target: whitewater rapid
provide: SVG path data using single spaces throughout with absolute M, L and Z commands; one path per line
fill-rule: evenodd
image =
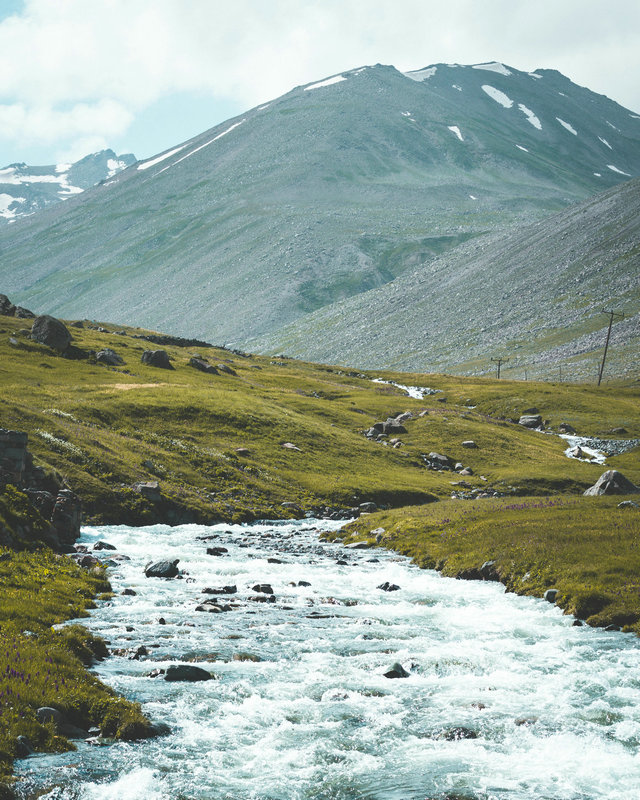
M 99 606 L 83 624 L 107 640 L 111 650 L 129 651 L 96 664 L 95 674 L 129 698 L 138 700 L 152 721 L 168 723 L 172 734 L 159 739 L 97 747 L 81 743 L 76 753 L 32 757 L 17 763 L 24 797 L 41 796 L 57 800 L 419 800 L 450 797 L 489 800 L 629 800 L 640 796 L 640 647 L 635 636 L 580 627 L 547 602 L 506 593 L 500 584 L 452 580 L 413 566 L 407 559 L 381 550 L 353 550 L 318 540 L 319 530 L 336 530 L 340 523 L 303 521 L 242 526 L 119 527 L 84 528 L 81 542 L 90 545 L 103 538 L 131 559 L 110 568 L 115 598 Z M 214 673 L 218 679 L 199 683 L 172 683 L 148 675 L 175 662 L 194 663 Z M 216 614 L 195 611 L 205 588 L 236 584 L 238 593 L 220 598 L 239 607 Z M 180 559 L 183 579 L 146 579 L 143 565 L 161 558 Z M 256 584 L 271 583 L 276 602 L 259 603 L 250 600 Z M 383 675 L 398 661 L 409 676 L 392 680 Z M 129 656 L 143 644 L 150 654 L 134 661 Z M 207 545 L 227 548 L 221 556 L 206 555 Z M 400 588 L 390 593 L 377 588 L 386 581 Z M 248 654 L 260 661 L 233 660 Z M 136 596 L 119 594 L 128 587 Z

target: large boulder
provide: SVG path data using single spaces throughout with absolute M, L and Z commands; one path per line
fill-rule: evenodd
M 59 320 L 49 315 L 42 315 L 35 318 L 31 331 L 31 338 L 36 341 L 57 350 L 62 353 L 67 350 L 71 342 L 72 338 L 70 333 L 64 324 Z
M 527 428 L 536 429 L 542 426 L 542 419 L 541 415 L 537 414 L 523 414 L 519 419 L 519 424 Z
M 595 484 L 583 493 L 587 496 L 610 495 L 640 494 L 640 487 L 635 485 L 618 471 L 614 470 L 608 470 L 602 474 Z
M 0 315 L 7 316 L 13 316 L 15 311 L 15 307 L 6 295 L 0 293 Z
M 168 354 L 165 350 L 145 350 L 142 355 L 141 359 L 142 363 L 158 368 L 173 370 L 174 368 L 170 362 Z

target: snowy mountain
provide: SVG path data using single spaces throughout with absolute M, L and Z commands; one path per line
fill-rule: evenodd
M 336 302 L 388 284 L 462 245 L 472 248 L 484 235 L 535 221 L 640 174 L 640 116 L 548 69 L 529 73 L 496 63 L 468 66 L 438 64 L 407 74 L 382 64 L 352 70 L 294 90 L 122 172 L 76 198 L 0 230 L 0 263 L 0 287 L 19 303 L 71 317 L 80 314 L 135 323 L 188 336 L 252 347 L 308 314 Z M 458 313 L 465 315 L 462 296 Z
M 135 156 L 128 154 L 118 156 L 110 149 L 86 156 L 78 162 L 44 166 L 29 166 L 24 163 L 12 164 L 0 169 L 0 224 L 33 214 L 52 204 L 57 203 L 82 192 L 100 182 L 108 180 L 136 161 Z

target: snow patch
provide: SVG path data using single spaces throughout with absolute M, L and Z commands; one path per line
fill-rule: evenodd
M 558 94 L 561 96 L 565 97 L 567 96 L 564 92 L 558 91 Z
M 536 79 L 541 79 L 545 76 L 541 75 L 540 75 L 534 72 L 530 73 L 528 73 L 529 76 Z
M 108 173 L 106 178 L 112 178 L 116 174 L 126 168 L 127 164 L 123 161 L 119 161 L 115 159 L 108 159 L 107 163 Z
M 303 91 L 308 91 L 328 86 L 329 86 L 343 81 L 347 79 L 341 74 L 325 80 L 305 87 Z
M 488 62 L 490 63 L 472 65 L 472 68 L 475 69 L 484 70 L 494 72 L 506 76 L 510 76 L 512 73 L 502 63 L 498 62 Z
M 354 75 L 358 75 L 365 71 L 367 68 L 368 67 L 363 67 L 359 69 L 352 73 Z
M 15 211 L 10 210 L 9 206 L 16 202 L 24 202 L 25 198 L 17 198 L 5 193 L 0 193 L 0 217 L 7 219 L 12 219 L 15 215 Z
M 138 165 L 137 170 L 145 170 L 150 168 L 181 151 L 186 145 L 182 145 L 157 157 L 151 160 L 142 163 Z
M 481 89 L 495 101 L 501 105 L 506 108 L 511 108 L 514 104 L 512 100 L 504 93 L 497 89 L 489 85 L 482 85 Z
M 525 147 L 520 145 L 516 145 L 517 148 L 525 152 L 529 152 L 529 150 Z
M 452 84 L 452 88 L 453 88 L 461 92 L 462 92 L 462 87 L 458 86 L 460 85 Z
M 608 164 L 607 166 L 610 170 L 622 175 L 629 177 L 631 177 L 632 176 L 628 173 L 621 170 L 614 165 Z
M 158 175 L 188 158 L 226 135 L 245 122 L 246 117 L 239 122 L 235 123 L 212 139 L 183 156 L 178 159 L 174 162 L 161 169 L 156 175 Z
M 630 117 L 634 119 L 640 119 L 640 116 L 633 114 L 629 114 Z
M 437 71 L 437 67 L 436 66 L 419 70 L 403 73 L 405 76 L 415 81 L 421 82 L 435 75 Z
M 542 125 L 538 117 L 534 113 L 534 112 L 523 104 L 519 102 L 518 106 L 521 111 L 526 116 L 528 121 L 536 128 L 541 131 Z
M 464 141 L 463 137 L 460 130 L 458 126 L 452 125 L 454 126 L 448 126 L 448 128 L 460 141 Z
M 557 121 L 567 130 L 575 136 L 577 136 L 577 132 L 570 124 L 558 117 L 556 117 Z
M 601 173 L 595 172 L 592 174 L 597 177 L 602 177 Z
M 71 163 L 60 163 L 56 165 L 55 170 L 58 173 L 68 172 L 72 165 Z
M 610 126 L 613 129 L 617 131 L 619 130 L 618 128 L 607 120 L 605 120 L 606 124 Z
M 477 200 L 477 197 L 473 195 L 469 194 L 471 195 L 469 195 L 470 199 L 475 200 Z
M 598 136 L 600 137 L 598 137 L 601 142 L 611 150 L 613 150 L 612 146 L 609 143 L 605 138 Z

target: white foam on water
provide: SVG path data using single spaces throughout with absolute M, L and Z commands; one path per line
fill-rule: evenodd
M 172 726 L 171 736 L 137 743 L 121 743 L 106 749 L 81 746 L 78 752 L 17 761 L 18 773 L 36 787 L 54 779 L 67 799 L 89 800 L 134 799 L 245 800 L 401 800 L 457 794 L 506 800 L 631 800 L 640 785 L 640 644 L 634 636 L 572 626 L 572 620 L 545 601 L 505 593 L 498 583 L 449 580 L 383 550 L 356 551 L 317 541 L 316 527 L 337 530 L 339 523 L 304 522 L 136 528 L 113 526 L 83 529 L 82 541 L 89 546 L 104 538 L 130 558 L 111 570 L 114 600 L 101 604 L 83 624 L 109 640 L 112 649 L 147 645 L 150 655 L 139 661 L 114 655 L 94 667 L 98 677 L 142 704 L 145 713 Z M 218 680 L 189 684 L 145 677 L 151 670 L 189 659 L 214 672 Z M 220 615 L 194 612 L 204 587 L 236 584 L 238 593 L 222 597 L 241 606 Z M 148 561 L 176 558 L 186 573 L 182 580 L 146 579 L 142 571 Z M 264 604 L 247 601 L 255 583 L 271 583 L 277 601 Z M 442 733 L 463 726 L 477 733 L 476 739 L 449 741 Z M 407 679 L 389 680 L 383 673 L 399 661 L 410 674 Z M 226 555 L 210 557 L 200 536 L 215 536 L 210 544 L 227 547 Z M 260 656 L 258 663 L 233 660 L 238 651 Z M 388 593 L 376 588 L 385 581 L 399 585 L 400 590 Z M 134 588 L 137 596 L 122 596 L 123 588 Z

